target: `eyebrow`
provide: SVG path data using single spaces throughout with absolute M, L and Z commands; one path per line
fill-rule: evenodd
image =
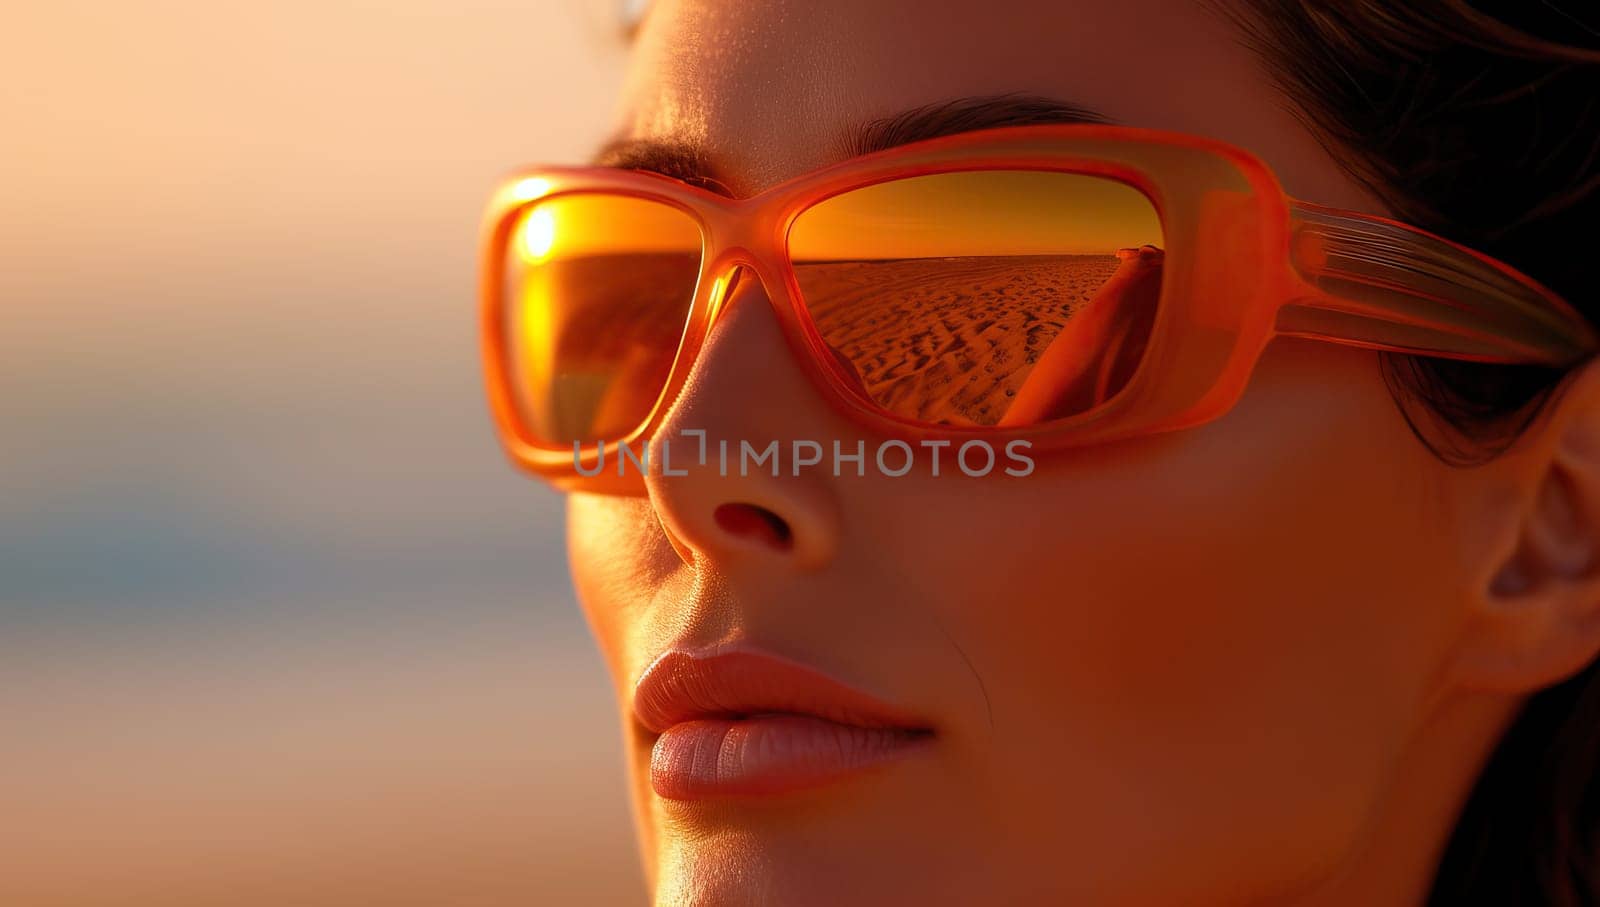
M 910 108 L 891 115 L 851 125 L 834 141 L 835 154 L 841 160 L 924 140 L 973 131 L 1007 126 L 1112 123 L 1110 118 L 1085 106 L 1041 96 L 1014 94 L 958 98 Z M 717 162 L 705 147 L 696 143 L 667 139 L 618 138 L 603 145 L 591 159 L 591 165 L 656 173 L 735 198 L 729 171 Z

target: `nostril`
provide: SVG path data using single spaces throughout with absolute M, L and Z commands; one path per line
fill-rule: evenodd
M 760 541 L 780 551 L 789 551 L 793 545 L 793 533 L 788 523 L 777 514 L 761 506 L 747 503 L 731 503 L 718 506 L 713 513 L 714 520 L 721 529 L 736 537 Z

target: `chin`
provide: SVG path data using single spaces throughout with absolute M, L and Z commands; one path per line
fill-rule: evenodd
M 924 752 L 818 786 L 778 794 L 675 800 L 661 797 L 643 783 L 655 872 L 654 903 L 658 905 L 849 905 L 981 903 L 971 884 L 985 855 L 972 845 L 975 824 L 959 805 L 965 798 L 952 795 L 951 770 L 935 747 Z M 648 758 L 634 765 L 635 770 L 649 774 Z

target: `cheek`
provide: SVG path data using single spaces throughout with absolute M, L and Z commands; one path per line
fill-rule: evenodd
M 663 534 L 649 502 L 645 498 L 570 493 L 567 499 L 567 525 L 569 562 L 579 602 L 621 695 L 625 683 L 645 666 L 634 663 L 634 653 L 651 650 L 645 644 L 660 630 L 651 603 L 665 590 L 684 579 L 681 562 Z
M 1260 829 L 1287 865 L 1329 860 L 1365 817 L 1419 711 L 1450 633 L 1449 558 L 1429 488 L 1441 466 L 1417 443 L 1397 413 L 1369 355 L 1296 344 L 1264 360 L 1249 397 L 1226 418 L 1195 430 L 1059 457 L 1030 477 L 957 499 L 954 485 L 931 484 L 917 492 L 927 517 L 892 534 L 917 594 L 940 608 L 988 691 L 992 713 L 964 728 L 988 755 L 993 807 L 1013 823 L 1021 809 L 1042 827 L 1075 827 L 1089 848 L 1095 839 L 1125 842 L 1119 853 L 1187 853 L 1199 872 L 1217 872 L 1241 853 L 1238 829 Z M 982 533 L 940 530 L 981 525 Z

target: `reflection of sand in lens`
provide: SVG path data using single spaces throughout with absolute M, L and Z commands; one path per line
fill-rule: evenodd
M 871 185 L 826 199 L 802 213 L 789 230 L 789 250 L 807 312 L 836 357 L 849 363 L 867 398 L 899 417 L 927 424 L 999 425 L 1022 396 L 1034 418 L 1059 418 L 1061 407 L 1103 401 L 1127 375 L 1128 355 L 1140 353 L 1159 287 L 1161 224 L 1153 203 L 1134 187 L 1105 177 L 1053 171 L 987 170 L 928 174 Z M 1027 378 L 1041 360 L 1051 365 L 1031 387 Z M 1042 386 L 1060 380 L 1075 388 L 1068 396 Z M 1130 303 L 1140 316 L 1131 319 L 1112 312 Z M 1157 278 L 1133 281 L 1131 269 L 1142 268 Z M 1070 322 L 1086 329 L 1064 331 Z
M 798 263 L 795 268 L 814 323 L 827 342 L 854 365 L 873 401 L 897 415 L 927 423 L 993 425 L 1000 421 L 1034 365 L 1069 321 L 1090 302 L 1124 262 L 1114 251 L 1095 255 L 974 256 L 956 258 Z

